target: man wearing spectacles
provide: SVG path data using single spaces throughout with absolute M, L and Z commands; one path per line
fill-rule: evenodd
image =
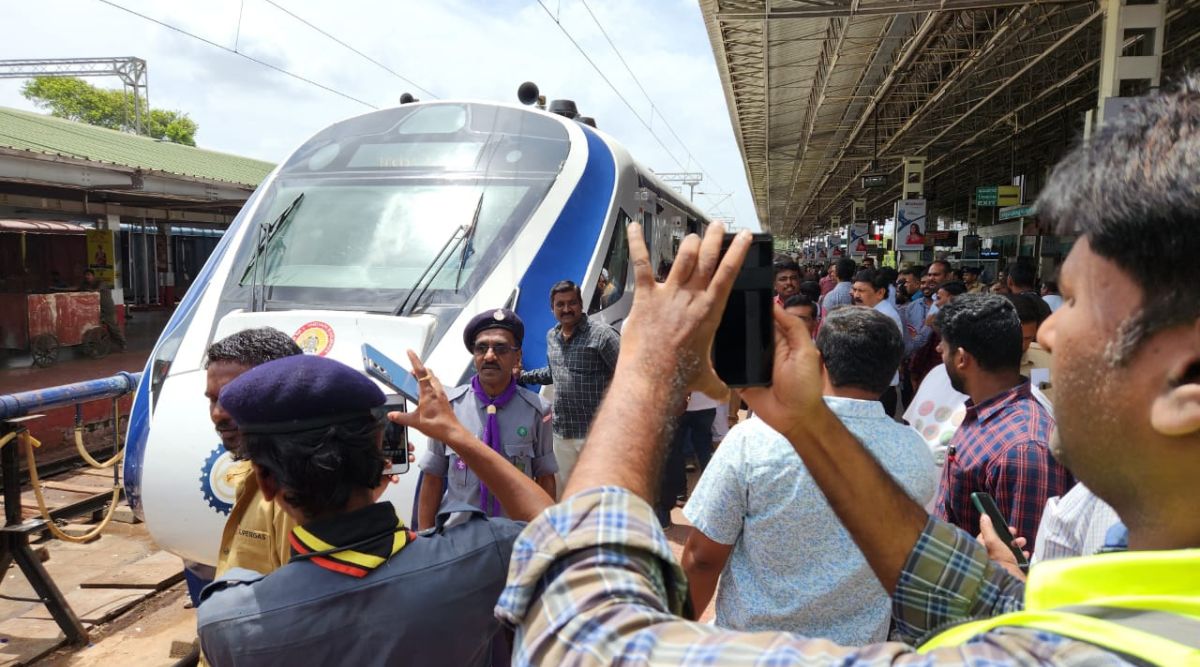
M 549 406 L 536 394 L 517 385 L 513 372 L 521 360 L 524 325 L 516 313 L 506 309 L 495 309 L 479 314 L 470 321 L 464 331 L 464 343 L 472 353 L 476 375 L 467 383 L 447 390 L 447 397 L 458 421 L 545 490 L 552 499 L 556 493 L 555 474 L 558 470 L 553 449 L 552 413 Z M 418 521 L 420 530 L 433 526 L 439 511 L 449 511 L 457 504 L 481 508 L 490 516 L 505 516 L 497 498 L 461 458 L 440 441 L 431 440 L 419 463 L 424 475 L 418 499 Z

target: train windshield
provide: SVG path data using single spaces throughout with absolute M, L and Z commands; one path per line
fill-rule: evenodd
M 425 292 L 424 303 L 464 303 L 511 243 L 548 191 L 569 153 L 567 130 L 555 120 L 525 110 L 470 103 L 449 103 L 402 107 L 373 113 L 332 126 L 308 142 L 285 164 L 269 188 L 239 254 L 236 283 L 225 297 L 236 299 L 256 290 L 267 307 L 314 307 L 392 311 L 414 288 Z M 445 263 L 432 261 L 442 250 Z

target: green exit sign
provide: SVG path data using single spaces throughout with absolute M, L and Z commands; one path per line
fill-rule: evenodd
M 1017 186 L 986 186 L 976 187 L 975 203 L 977 207 L 985 207 L 1008 206 L 1016 205 L 1020 203 L 1020 188 Z

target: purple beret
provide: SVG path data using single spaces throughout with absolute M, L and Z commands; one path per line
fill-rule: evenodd
M 360 372 L 338 361 L 313 355 L 296 355 L 261 364 L 240 375 L 223 388 L 219 396 L 219 404 L 235 420 L 241 433 L 289 433 L 313 429 L 359 418 L 377 416 L 378 408 L 384 404 L 385 396 L 373 381 Z
M 468 350 L 472 350 L 477 336 L 480 332 L 490 329 L 499 328 L 511 331 L 518 347 L 522 346 L 525 326 L 520 317 L 513 311 L 504 308 L 488 310 L 472 318 L 464 329 L 464 342 Z

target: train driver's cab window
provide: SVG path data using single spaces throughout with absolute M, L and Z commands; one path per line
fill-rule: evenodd
M 610 306 L 620 299 L 626 288 L 629 259 L 626 229 L 631 220 L 623 210 L 619 210 L 607 253 L 599 279 L 588 309 L 589 314 L 597 312 Z

